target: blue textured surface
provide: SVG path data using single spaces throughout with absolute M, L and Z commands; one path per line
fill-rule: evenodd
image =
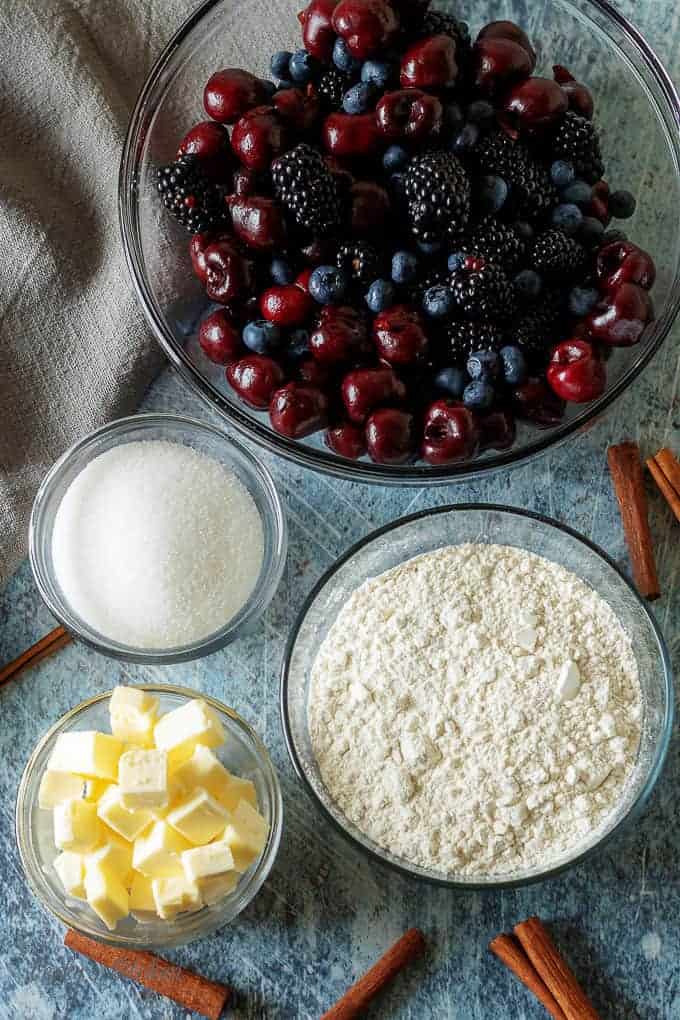
M 12 829 L 16 786 L 31 748 L 43 731 L 74 703 L 114 684 L 152 679 L 182 683 L 226 700 L 254 725 L 270 749 L 281 776 L 285 803 L 285 834 L 277 864 L 262 893 L 233 926 L 168 956 L 233 985 L 239 993 L 235 1017 L 315 1019 L 411 924 L 424 928 L 431 947 L 427 961 L 404 974 L 369 1015 L 397 1020 L 539 1020 L 545 1013 L 485 950 L 490 937 L 535 912 L 546 919 L 606 1018 L 680 1019 L 679 765 L 676 735 L 665 771 L 643 819 L 592 861 L 557 879 L 519 891 L 459 894 L 414 883 L 370 863 L 322 822 L 296 781 L 286 755 L 278 714 L 278 674 L 285 636 L 308 590 L 339 553 L 375 527 L 407 512 L 440 503 L 482 500 L 526 507 L 571 522 L 627 567 L 625 547 L 604 457 L 608 443 L 627 437 L 638 438 L 646 454 L 666 443 L 680 447 L 677 330 L 635 387 L 591 430 L 548 457 L 480 483 L 430 491 L 369 488 L 315 476 L 265 456 L 287 505 L 292 543 L 284 581 L 258 633 L 201 663 L 155 670 L 115 664 L 82 647 L 72 645 L 0 692 L 0 873 L 3 879 L 3 906 L 0 924 L 0 1016 L 22 1020 L 152 1018 L 180 1019 L 185 1011 L 63 950 L 61 925 L 42 912 L 25 886 Z M 663 597 L 654 608 L 670 646 L 676 671 L 680 665 L 679 527 L 658 495 L 649 491 Z M 53 626 L 24 565 L 0 597 L 0 662 L 7 662 Z M 672 1 L 649 2 L 634 17 L 673 70 L 677 71 L 678 16 Z M 166 374 L 151 391 L 145 408 L 207 416 L 206 408 L 191 397 L 176 378 Z M 628 0 L 618 6 L 630 14 L 637 5 Z

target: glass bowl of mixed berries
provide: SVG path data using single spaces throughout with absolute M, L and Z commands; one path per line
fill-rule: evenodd
M 664 340 L 680 307 L 679 100 L 663 68 L 637 32 L 601 0 L 549 0 L 523 24 L 521 0 L 453 4 L 426 0 L 313 0 L 301 11 L 291 2 L 289 18 L 273 18 L 266 0 L 241 5 L 230 0 L 207 0 L 180 30 L 150 74 L 132 118 L 122 163 L 120 200 L 123 237 L 134 283 L 153 331 L 181 375 L 235 426 L 266 447 L 307 466 L 358 480 L 418 484 L 468 477 L 525 459 L 581 430 L 631 384 Z

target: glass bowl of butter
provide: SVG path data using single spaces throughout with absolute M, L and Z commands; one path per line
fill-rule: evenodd
M 108 944 L 135 949 L 176 946 L 201 937 L 234 920 L 255 897 L 272 868 L 281 839 L 282 803 L 279 782 L 267 751 L 257 735 L 234 711 L 205 694 L 170 685 L 142 685 L 134 687 L 119 687 L 85 701 L 63 716 L 40 740 L 26 765 L 17 794 L 16 828 L 19 851 L 29 886 L 43 906 L 69 927 Z

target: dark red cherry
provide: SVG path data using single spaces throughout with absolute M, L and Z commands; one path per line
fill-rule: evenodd
M 273 286 L 264 291 L 260 299 L 260 310 L 263 317 L 269 321 L 283 327 L 294 327 L 303 325 L 314 310 L 315 303 L 308 293 L 293 284 L 280 286 Z
M 437 34 L 414 42 L 406 51 L 402 58 L 401 65 L 400 82 L 403 88 L 413 87 L 428 90 L 451 88 L 457 81 L 459 70 L 456 57 L 456 43 L 449 35 Z
M 219 71 L 212 75 L 205 86 L 204 95 L 204 105 L 207 113 L 212 119 L 221 123 L 234 124 L 245 112 L 266 100 L 267 95 L 263 81 L 246 70 L 227 68 Z
M 289 147 L 291 139 L 291 128 L 273 106 L 263 105 L 250 110 L 242 116 L 234 126 L 231 137 L 232 149 L 239 160 L 246 168 L 258 172 L 269 170 L 272 161 Z
M 606 385 L 606 368 L 590 343 L 582 339 L 575 339 L 562 342 L 554 349 L 546 374 L 548 383 L 559 397 L 566 401 L 577 403 L 587 403 L 600 397 L 604 392 Z
M 534 64 L 527 50 L 511 39 L 490 37 L 478 40 L 473 49 L 473 70 L 477 87 L 488 95 L 496 95 L 510 86 L 527 79 L 534 69 Z
M 300 88 L 289 88 L 278 92 L 273 96 L 272 103 L 281 116 L 285 120 L 298 132 L 304 134 L 312 130 L 320 117 L 321 107 L 319 98 L 314 93 L 307 94 Z
M 540 77 L 532 77 L 512 88 L 505 97 L 503 104 L 503 110 L 512 117 L 521 129 L 529 131 L 545 129 L 560 118 L 568 109 L 567 97 L 564 91 L 554 80 Z
M 238 298 L 245 298 L 253 290 L 255 283 L 255 265 L 239 248 L 234 238 L 224 238 L 208 246 L 203 253 L 203 257 L 206 269 L 206 292 L 211 299 L 222 304 L 226 304 Z
M 271 197 L 251 195 L 248 196 L 230 196 L 228 200 L 234 231 L 245 244 L 260 251 L 278 250 L 286 244 L 286 225 L 282 209 Z
M 325 437 L 326 445 L 334 452 L 344 458 L 355 460 L 364 455 L 366 451 L 365 431 L 363 427 L 349 422 L 345 422 L 327 430 Z
M 647 290 L 651 289 L 655 281 L 656 275 L 655 263 L 648 253 L 631 242 L 614 242 L 599 250 L 597 258 L 597 275 L 600 288 L 605 291 L 615 290 L 623 283 L 635 283 Z
M 233 177 L 233 191 L 236 196 L 243 197 L 256 194 L 258 187 L 258 176 L 255 172 L 239 166 L 234 172 Z
M 245 403 L 256 409 L 263 410 L 268 407 L 274 393 L 282 384 L 284 380 L 283 370 L 277 362 L 266 356 L 253 354 L 243 358 L 228 367 L 226 373 L 227 379 L 234 390 Z
M 321 312 L 317 327 L 310 336 L 309 347 L 315 359 L 326 365 L 355 361 L 365 356 L 369 350 L 367 321 L 364 316 L 355 308 L 348 306 L 327 306 Z
M 646 326 L 654 317 L 652 302 L 647 291 L 637 284 L 624 282 L 608 292 L 587 318 L 588 336 L 610 346 L 632 346 L 639 341 Z
M 229 135 L 224 125 L 211 120 L 201 122 L 193 126 L 182 140 L 177 153 L 178 157 L 187 154 L 195 155 L 199 160 L 202 172 L 212 180 L 226 183 L 234 164 L 234 160 L 230 144 Z
M 443 108 L 439 99 L 418 89 L 404 89 L 386 93 L 378 103 L 376 109 L 377 124 L 384 136 L 392 141 L 406 140 L 415 142 L 423 140 L 439 133 L 442 124 Z
M 357 158 L 370 158 L 378 154 L 385 145 L 384 137 L 378 128 L 374 112 L 357 115 L 352 115 L 341 112 L 329 114 L 323 125 L 323 142 L 327 151 L 337 157 L 350 159 Z
M 512 448 L 516 437 L 516 426 L 515 419 L 510 411 L 499 409 L 491 412 L 478 419 L 480 431 L 480 451 L 491 449 L 502 451 Z
M 500 20 L 488 23 L 479 33 L 477 40 L 497 38 L 509 40 L 517 43 L 524 48 L 531 58 L 534 68 L 536 64 L 536 53 L 528 37 L 522 28 L 513 22 L 505 20 Z
M 383 187 L 372 181 L 357 181 L 352 187 L 350 194 L 351 206 L 351 231 L 354 237 L 369 237 L 382 229 L 389 218 L 391 207 L 389 195 Z
M 446 465 L 470 459 L 478 452 L 480 440 L 480 431 L 475 414 L 462 404 L 455 401 L 443 399 L 434 402 L 426 410 L 423 426 L 423 436 L 421 454 L 426 462 L 433 465 Z
M 351 54 L 362 60 L 389 47 L 396 38 L 399 28 L 399 21 L 392 5 L 386 0 L 341 0 L 333 12 L 333 28 L 344 39 Z
M 376 463 L 388 465 L 397 465 L 405 463 L 412 459 L 416 451 L 416 442 L 414 420 L 412 415 L 404 411 L 392 408 L 384 408 L 373 411 L 366 423 L 365 434 L 367 451 L 371 459 Z
M 313 271 L 313 267 L 308 267 L 296 276 L 295 286 L 300 288 L 308 294 L 309 294 L 309 284 Z
M 576 80 L 572 73 L 567 68 L 562 65 L 556 64 L 558 65 L 553 65 L 553 76 L 555 81 L 562 85 L 575 82 Z
M 373 332 L 374 343 L 379 356 L 389 363 L 404 365 L 412 364 L 424 355 L 428 345 L 428 341 L 421 317 L 415 309 L 407 305 L 396 305 L 381 313 L 374 319 Z
M 296 381 L 325 390 L 328 386 L 331 380 L 331 374 L 328 368 L 310 356 L 302 359 L 294 366 L 293 373 Z
M 237 360 L 244 352 L 242 344 L 240 331 L 234 323 L 229 313 L 224 309 L 218 309 L 203 319 L 199 329 L 199 343 L 205 355 L 214 363 L 226 366 Z
M 326 425 L 328 417 L 328 400 L 324 393 L 316 387 L 295 382 L 291 382 L 274 392 L 269 409 L 270 421 L 275 431 L 289 438 L 299 439 L 318 431 Z
M 312 55 L 324 63 L 330 63 L 336 36 L 332 21 L 333 13 L 340 0 L 312 0 L 308 7 L 298 15 L 303 29 L 302 33 L 304 46 Z
M 581 83 L 574 81 L 570 81 L 560 85 L 567 97 L 569 109 L 588 120 L 592 120 L 594 113 L 594 102 L 592 94 L 586 86 Z
M 207 282 L 207 267 L 205 263 L 205 252 L 208 247 L 216 242 L 223 240 L 233 242 L 233 236 L 231 233 L 223 232 L 216 233 L 212 232 L 194 234 L 189 243 L 189 249 L 192 266 L 194 273 L 204 286 Z
M 348 373 L 343 380 L 341 388 L 342 397 L 348 416 L 352 422 L 359 423 L 363 422 L 373 410 L 382 404 L 402 401 L 406 394 L 406 388 L 388 365 L 373 368 L 357 369 Z
M 518 418 L 528 421 L 540 428 L 549 428 L 558 424 L 564 416 L 565 404 L 547 384 L 544 379 L 535 377 L 529 379 L 521 386 L 515 389 L 512 395 L 513 407 Z

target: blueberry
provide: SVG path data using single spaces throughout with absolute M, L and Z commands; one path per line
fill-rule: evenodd
M 459 103 L 453 102 L 444 106 L 443 123 L 443 130 L 447 136 L 459 133 L 465 122 L 465 118 Z
M 373 106 L 376 95 L 376 90 L 373 84 L 364 82 L 360 82 L 353 86 L 344 94 L 343 101 L 343 108 L 346 113 L 352 115 L 360 115 L 369 111 Z
M 307 330 L 301 329 L 296 329 L 290 335 L 286 353 L 290 359 L 297 360 L 305 356 L 309 353 L 309 334 Z
M 273 280 L 277 285 L 287 285 L 293 283 L 296 275 L 290 264 L 284 258 L 274 258 L 271 263 L 270 269 L 270 273 Z
M 625 242 L 629 239 L 626 233 L 617 229 L 611 229 L 606 231 L 602 237 L 602 244 L 607 246 L 608 244 Z
M 378 89 L 382 91 L 386 90 L 394 76 L 395 72 L 394 65 L 388 62 L 372 59 L 365 61 L 361 69 L 361 81 L 372 84 Z
M 551 219 L 553 226 L 559 229 L 568 235 L 573 235 L 578 231 L 583 222 L 583 214 L 578 206 L 572 203 L 563 203 L 554 208 Z
M 426 255 L 433 255 L 437 254 L 441 251 L 442 245 L 442 241 L 434 241 L 428 242 L 422 241 L 418 241 L 417 244 L 419 250 Z
M 634 215 L 636 208 L 636 200 L 634 196 L 630 191 L 624 190 L 618 190 L 611 193 L 609 197 L 609 212 L 614 218 L 621 219 L 628 219 Z
M 479 200 L 483 210 L 486 213 L 496 213 L 501 209 L 507 199 L 509 191 L 508 185 L 502 177 L 494 175 L 485 175 L 480 178 Z
M 501 348 L 500 355 L 504 380 L 511 386 L 518 386 L 523 384 L 527 377 L 527 366 L 525 356 L 519 347 L 511 345 Z
M 357 74 L 361 66 L 361 61 L 352 55 L 344 39 L 338 37 L 335 42 L 332 56 L 333 62 L 338 70 L 347 74 Z
M 298 84 L 306 84 L 312 81 L 318 75 L 320 68 L 320 64 L 312 55 L 305 50 L 298 50 L 292 56 L 289 63 L 289 76 L 292 81 Z
M 277 349 L 281 342 L 281 332 L 278 326 L 265 320 L 254 320 L 245 326 L 242 333 L 242 338 L 245 346 L 256 354 L 267 354 Z
M 494 379 L 498 377 L 500 373 L 500 360 L 498 355 L 495 351 L 483 349 L 472 353 L 468 359 L 467 364 L 467 371 L 471 379 L 475 380 L 484 379 Z
M 581 206 L 589 204 L 592 198 L 592 187 L 584 181 L 580 180 L 576 180 L 566 188 L 562 193 L 560 197 L 563 202 L 575 204 Z
M 447 263 L 448 270 L 452 273 L 456 273 L 462 268 L 466 258 L 466 253 L 460 251 L 452 253 L 448 258 Z
M 335 303 L 341 300 L 347 288 L 347 278 L 345 273 L 339 268 L 332 266 L 319 266 L 312 273 L 309 280 L 309 294 L 320 304 L 326 305 Z
M 455 366 L 451 366 L 440 369 L 434 377 L 434 385 L 440 390 L 457 399 L 461 399 L 468 380 L 465 371 L 459 367 Z
M 271 73 L 276 80 L 284 80 L 288 79 L 289 73 L 289 67 L 290 61 L 293 55 L 292 52 L 282 50 L 273 54 L 270 63 Z
M 397 251 L 392 258 L 392 268 L 391 273 L 393 281 L 398 284 L 406 284 L 410 282 L 415 278 L 418 268 L 418 259 L 412 254 L 405 251 Z
M 471 103 L 467 109 L 467 119 L 471 122 L 477 124 L 484 124 L 492 120 L 495 116 L 495 111 L 493 105 L 489 102 L 485 100 L 476 100 Z
M 465 387 L 462 398 L 466 407 L 476 410 L 487 410 L 491 408 L 495 399 L 495 393 L 492 385 L 486 379 L 478 379 L 471 382 Z
M 454 295 L 450 288 L 443 285 L 436 285 L 428 289 L 423 298 L 423 308 L 426 314 L 433 318 L 442 319 L 446 318 L 452 314 L 456 306 Z
M 575 181 L 575 170 L 573 165 L 563 160 L 557 160 L 551 165 L 550 174 L 553 183 L 558 191 L 562 191 L 570 186 Z
M 578 237 L 581 242 L 588 246 L 594 246 L 601 243 L 604 233 L 604 226 L 600 220 L 595 217 L 589 216 L 584 216 Z
M 531 240 L 534 236 L 535 232 L 533 227 L 528 221 L 517 221 L 515 224 L 515 231 L 525 240 Z
M 452 148 L 455 153 L 466 153 L 473 149 L 479 140 L 480 132 L 478 125 L 468 122 L 464 126 L 453 141 Z
M 372 283 L 366 295 L 366 302 L 369 308 L 374 314 L 378 314 L 386 310 L 394 304 L 395 298 L 395 288 L 391 281 L 379 279 Z
M 526 269 L 521 271 L 514 277 L 513 281 L 516 292 L 520 298 L 531 301 L 535 300 L 539 295 L 542 289 L 543 282 L 541 276 L 535 271 L 530 269 Z
M 410 154 L 402 147 L 398 145 L 392 145 L 386 151 L 383 156 L 383 166 L 389 173 L 394 173 L 405 169 L 410 161 Z
M 571 314 L 578 318 L 582 318 L 588 315 L 592 310 L 599 298 L 598 290 L 591 288 L 574 287 L 569 294 L 568 303 L 569 310 Z

